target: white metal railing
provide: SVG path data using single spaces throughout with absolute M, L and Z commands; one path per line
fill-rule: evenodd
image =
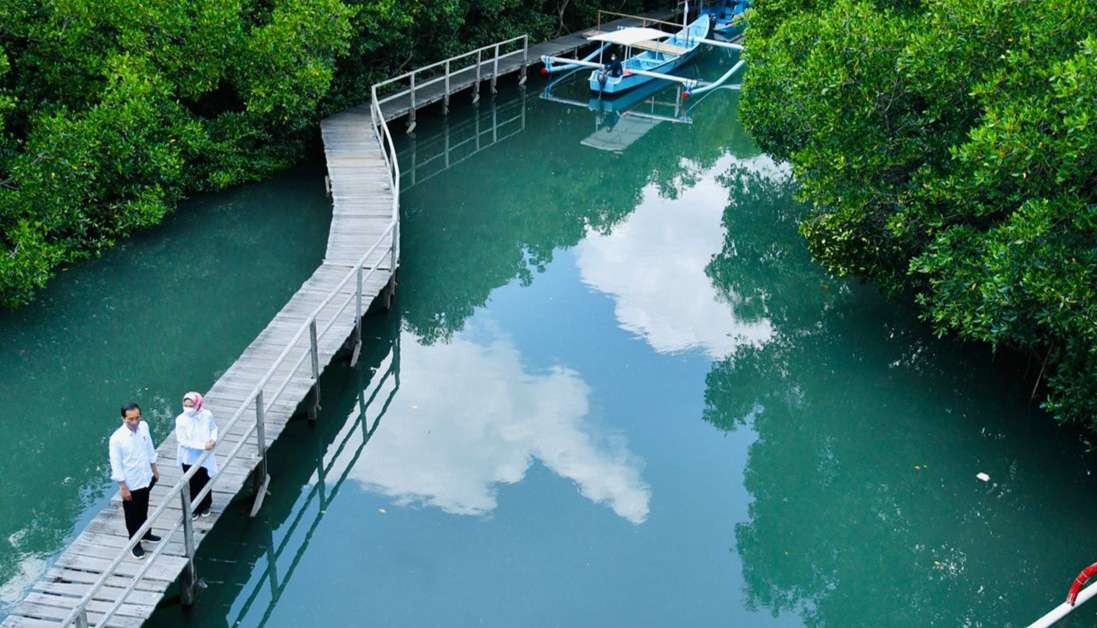
M 490 79 L 492 92 L 496 92 L 500 61 L 513 56 L 522 55 L 522 74 L 520 81 L 525 82 L 525 67 L 529 65 L 528 48 L 528 35 L 522 35 L 472 50 L 413 70 L 404 74 L 374 84 L 371 89 L 372 100 L 379 106 L 405 96 L 409 98 L 409 131 L 415 127 L 415 112 L 418 106 L 426 103 L 420 99 L 422 90 L 439 83 L 444 83 L 442 98 L 448 111 L 450 94 L 469 85 L 451 86 L 451 80 L 457 75 L 464 73 L 475 74 L 473 85 L 477 88 L 484 78 Z M 474 95 L 474 101 L 479 98 L 478 88 Z M 485 77 L 485 65 L 488 70 Z M 436 95 L 432 100 L 438 100 Z
M 356 303 L 355 336 L 357 342 L 361 341 L 361 320 L 364 313 L 363 292 L 365 281 L 378 270 L 376 263 L 365 265 L 381 251 L 385 249 L 383 245 L 389 237 L 390 271 L 394 273 L 399 261 L 399 220 L 400 170 L 392 137 L 383 116 L 374 116 L 374 131 L 388 169 L 389 183 L 393 198 L 391 219 L 383 234 L 368 249 L 300 326 L 293 338 L 231 415 L 222 432 L 228 439 L 250 405 L 255 404 L 255 420 L 239 437 L 239 441 L 222 460 L 225 468 L 238 458 L 245 445 L 255 433 L 261 475 L 264 485 L 267 478 L 266 457 L 265 415 L 275 404 L 288 387 L 306 358 L 311 358 L 311 376 L 314 382 L 319 378 L 319 338 L 324 338 L 352 301 Z M 105 611 L 94 625 L 101 626 L 110 620 L 158 558 L 181 527 L 184 531 L 184 544 L 188 565 L 184 568 L 185 589 L 190 586 L 193 593 L 196 547 L 192 524 L 193 502 L 199 502 L 212 491 L 221 474 L 212 477 L 205 487 L 192 500 L 189 490 L 189 482 L 212 452 L 208 450 L 180 479 L 143 525 L 130 539 L 63 621 L 63 625 L 88 626 L 88 605 L 140 540 L 168 511 L 168 507 L 178 495 L 182 506 L 180 516 L 111 606 Z M 307 331 L 309 335 L 309 350 L 303 352 L 269 400 L 264 398 L 264 389 Z M 322 329 L 316 329 L 319 317 L 350 280 L 357 277 L 356 290 L 349 294 Z M 380 114 L 380 104 L 373 98 L 371 110 Z

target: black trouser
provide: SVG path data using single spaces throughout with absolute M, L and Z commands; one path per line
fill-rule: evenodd
M 192 501 L 210 480 L 206 467 L 201 467 L 189 481 L 190 494 Z M 210 511 L 212 504 L 212 491 L 210 491 L 196 508 L 195 512 L 199 514 Z M 188 472 L 192 465 L 182 464 L 182 468 L 184 473 Z
M 135 534 L 147 520 L 149 502 L 150 488 L 146 487 L 144 488 L 130 491 L 131 497 L 130 501 L 122 500 L 123 508 L 126 526 L 129 536 L 132 538 Z

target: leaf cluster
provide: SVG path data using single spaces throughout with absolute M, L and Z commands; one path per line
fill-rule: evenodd
M 1097 6 L 1086 0 L 1034 3 L 1005 0 L 925 0 L 921 2 L 758 0 L 747 43 L 751 69 L 744 88 L 743 120 L 766 149 L 789 159 L 812 213 L 800 228 L 814 257 L 833 273 L 870 279 L 889 293 L 912 295 L 936 330 L 1031 354 L 1047 377 L 1046 408 L 1061 420 L 1097 422 L 1097 118 Z

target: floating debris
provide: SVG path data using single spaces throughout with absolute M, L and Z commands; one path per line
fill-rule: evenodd
M 976 475 L 976 478 L 980 480 L 980 481 L 987 482 L 990 480 L 990 476 L 984 472 L 981 472 Z

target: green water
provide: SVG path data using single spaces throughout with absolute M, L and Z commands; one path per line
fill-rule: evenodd
M 119 407 L 129 399 L 140 403 L 157 439 L 171 431 L 181 395 L 191 389 L 206 390 L 261 330 L 322 259 L 331 206 L 323 193 L 323 172 L 316 168 L 307 173 L 283 175 L 279 181 L 189 201 L 160 227 L 128 241 L 99 259 L 62 272 L 32 306 L 0 315 L 0 397 L 3 401 L 3 437 L 0 447 L 0 612 L 22 593 L 27 583 L 40 574 L 68 537 L 109 499 L 107 439 L 119 423 Z
M 197 570 L 208 586 L 188 613 L 169 598 L 152 625 L 613 626 L 804 625 L 1023 625 L 1058 602 L 1076 571 L 1097 557 L 1085 524 L 1095 516 L 1093 459 L 1083 438 L 1055 427 L 1027 401 L 1033 377 L 996 363 L 987 353 L 933 338 L 910 311 L 861 286 L 829 279 L 811 262 L 795 227 L 800 214 L 787 168 L 759 153 L 736 120 L 737 93 L 720 91 L 693 105 L 690 124 L 653 124 L 542 100 L 533 85 L 525 97 L 504 89 L 496 105 L 456 106 L 448 123 L 422 114 L 416 140 L 403 145 L 404 191 L 400 287 L 393 311 L 368 318 L 366 349 L 356 370 L 337 363 L 322 378 L 323 410 L 316 425 L 293 421 L 273 449 L 271 495 L 254 521 L 242 499 L 203 545 Z M 0 555 L 9 591 L 53 554 L 82 515 L 105 499 L 103 447 L 119 397 L 136 396 L 158 410 L 160 434 L 178 390 L 207 386 L 318 261 L 327 209 L 315 177 L 300 177 L 201 201 L 164 228 L 99 261 L 66 272 L 34 311 L 8 317 L 1 387 L 21 408 L 5 417 L 17 437 L 4 442 L 5 493 L 0 521 L 16 541 Z M 711 75 L 725 59 L 710 54 L 699 70 Z M 186 247 L 191 241 L 210 245 L 207 261 Z

